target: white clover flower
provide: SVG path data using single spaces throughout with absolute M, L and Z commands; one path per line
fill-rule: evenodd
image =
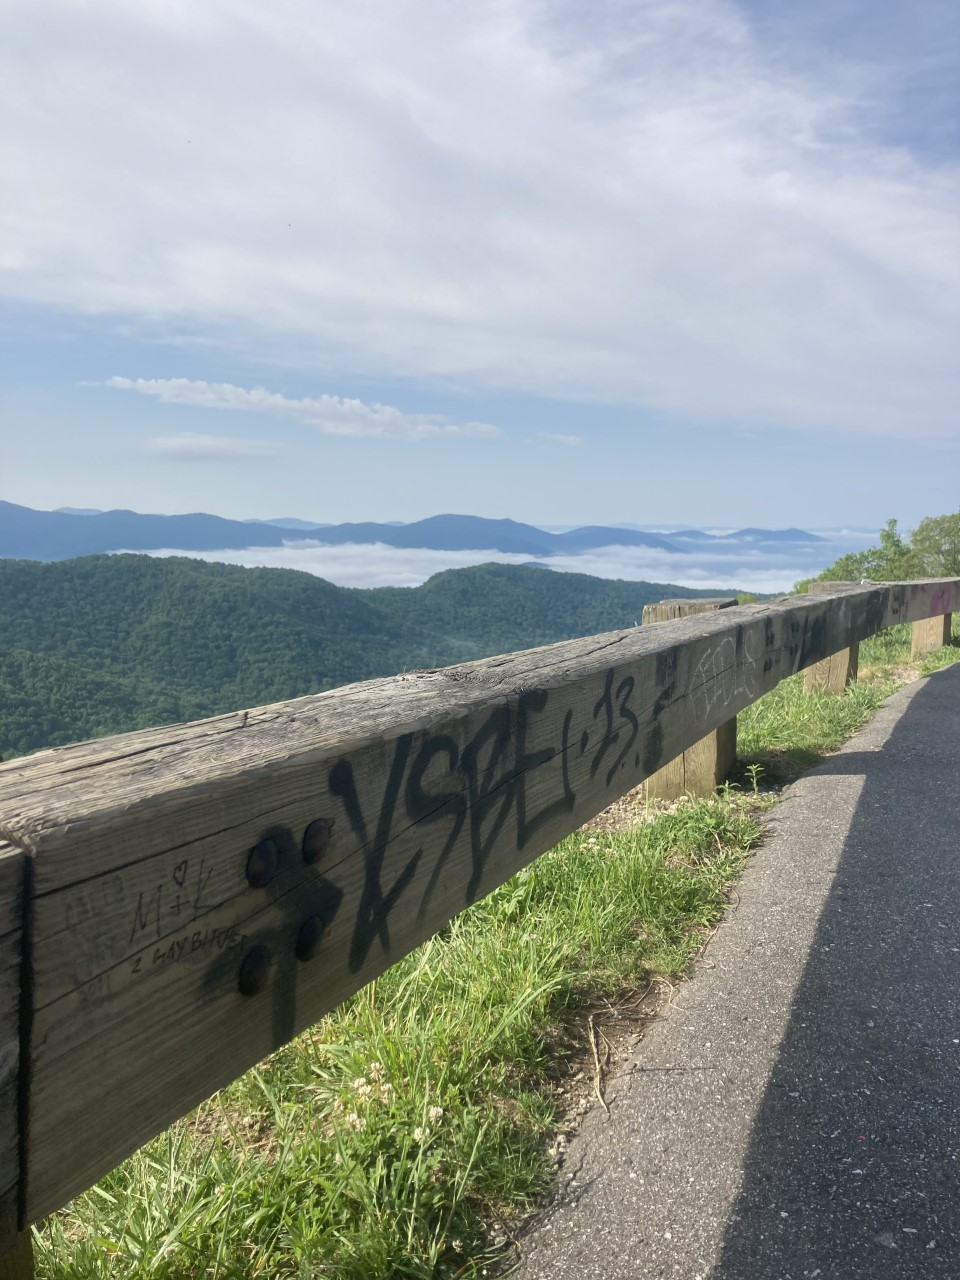
M 434 1105 L 428 1109 L 428 1117 L 432 1124 L 438 1123 L 442 1118 L 444 1114 L 444 1111 L 442 1107 Z
M 389 1081 L 385 1081 L 380 1084 L 379 1090 L 382 1097 L 387 1098 L 393 1093 L 393 1086 Z
M 368 1072 L 369 1077 L 375 1081 L 381 1081 L 385 1074 L 385 1068 L 381 1062 L 375 1061 L 369 1065 Z
M 429 1130 L 424 1127 L 418 1126 L 413 1131 L 413 1138 L 415 1142 L 422 1143 L 428 1135 Z
M 354 1112 L 348 1112 L 345 1117 L 346 1122 L 354 1131 L 361 1132 L 365 1127 L 365 1119 Z
M 351 1087 L 356 1091 L 362 1090 L 365 1087 L 367 1087 L 367 1082 L 365 1077 L 361 1076 L 354 1079 Z

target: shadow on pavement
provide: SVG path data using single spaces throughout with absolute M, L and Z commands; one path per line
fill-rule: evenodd
M 753 1128 L 744 1176 L 710 1280 L 842 1280 L 960 1276 L 960 665 L 928 677 L 880 751 L 844 753 L 826 762 L 818 772 L 865 773 L 864 787 L 772 1075 Z

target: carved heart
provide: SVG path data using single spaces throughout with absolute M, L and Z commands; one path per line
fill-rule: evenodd
M 173 881 L 181 888 L 184 886 L 187 875 L 188 867 L 188 860 L 184 860 L 175 867 L 173 874 Z

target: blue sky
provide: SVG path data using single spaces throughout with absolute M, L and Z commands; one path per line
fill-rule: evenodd
M 500 0 L 460 7 L 436 0 L 356 0 L 348 6 L 303 0 L 9 0 L 0 19 L 0 94 L 5 192 L 0 211 L 0 331 L 4 345 L 0 496 L 29 505 L 213 511 L 232 516 L 410 520 L 449 509 L 549 523 L 878 525 L 891 514 L 905 524 L 958 507 L 958 355 L 960 348 L 960 12 L 955 4 L 685 0 Z

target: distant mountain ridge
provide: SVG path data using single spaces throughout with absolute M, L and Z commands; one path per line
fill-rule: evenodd
M 799 529 L 779 530 L 745 529 L 731 534 L 715 535 L 692 529 L 669 535 L 619 527 L 587 526 L 556 534 L 518 521 L 452 514 L 438 515 L 407 524 L 360 522 L 324 525 L 283 517 L 273 521 L 232 520 L 205 513 L 182 515 L 143 514 L 127 510 L 98 512 L 88 509 L 37 510 L 0 500 L 0 558 L 16 558 L 51 562 L 80 556 L 121 551 L 209 551 L 281 546 L 291 541 L 308 539 L 325 545 L 383 544 L 397 548 L 449 551 L 494 551 L 541 557 L 578 554 L 609 546 L 647 547 L 682 556 L 706 549 L 723 554 L 744 546 L 798 544 L 824 541 L 816 535 Z
M 201 513 L 179 516 L 146 515 L 124 510 L 81 515 L 37 510 L 0 501 L 0 557 L 35 560 L 48 562 L 120 550 L 145 551 L 166 548 L 189 550 L 242 549 L 251 546 L 282 546 L 291 534 L 279 528 L 247 524 Z

